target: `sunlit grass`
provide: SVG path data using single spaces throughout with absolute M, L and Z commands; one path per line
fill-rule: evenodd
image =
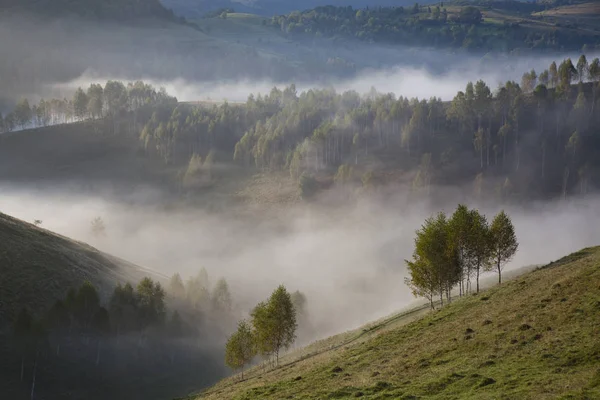
M 406 399 L 426 398 L 443 399 L 583 399 L 600 398 L 600 248 L 591 248 L 575 253 L 549 265 L 476 295 L 458 300 L 438 311 L 419 315 L 416 321 L 405 319 L 392 328 L 374 332 L 364 340 L 351 340 L 359 331 L 349 332 L 321 343 L 332 347 L 313 356 L 270 371 L 255 370 L 243 383 L 228 378 L 207 391 L 205 397 L 213 399 L 244 399 L 261 398 L 272 399 L 355 398 L 378 399 L 383 398 Z

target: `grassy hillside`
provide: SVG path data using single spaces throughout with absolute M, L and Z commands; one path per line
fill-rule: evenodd
M 87 280 L 91 281 L 101 292 L 104 297 L 108 297 L 118 282 L 137 282 L 145 276 L 150 276 L 161 279 L 162 275 L 101 252 L 83 243 L 77 242 L 37 227 L 36 226 L 0 213 L 0 263 L 2 270 L 0 285 L 0 332 L 22 306 L 26 306 L 33 310 L 43 310 L 51 305 L 56 299 L 63 298 L 67 290 L 72 287 L 77 287 Z
M 485 399 L 511 398 L 530 399 L 590 399 L 600 397 L 600 344 L 597 340 L 600 330 L 600 247 L 585 249 L 516 279 L 482 293 L 458 300 L 444 308 L 411 322 L 410 314 L 400 315 L 398 319 L 405 322 L 391 329 L 378 329 L 365 340 L 348 341 L 316 356 L 288 363 L 273 371 L 263 372 L 256 367 L 243 382 L 237 377 L 224 380 L 198 398 L 219 399 L 284 398 L 307 399 L 359 398 L 378 399 L 388 398 Z

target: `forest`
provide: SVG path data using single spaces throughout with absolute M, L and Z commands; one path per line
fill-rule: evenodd
M 111 381 L 117 394 L 127 393 L 129 389 L 115 374 L 126 372 L 132 380 L 138 379 L 140 374 L 155 373 L 166 365 L 177 365 L 174 372 L 185 368 L 195 372 L 204 370 L 208 361 L 215 363 L 217 358 L 209 353 L 210 347 L 224 340 L 224 336 L 234 330 L 236 317 L 240 312 L 239 306 L 234 303 L 227 281 L 222 278 L 211 284 L 207 271 L 203 267 L 197 275 L 189 277 L 185 284 L 179 274 L 174 274 L 166 287 L 150 278 L 143 278 L 135 287 L 129 283 L 117 285 L 104 303 L 101 295 L 88 280 L 79 287 L 69 289 L 64 297 L 45 310 L 30 310 L 24 306 L 13 323 L 13 334 L 9 338 L 12 348 L 19 357 L 19 365 L 14 365 L 15 370 L 19 369 L 20 381 L 34 391 L 39 367 L 44 366 L 44 388 L 47 392 L 55 383 L 49 381 L 48 368 L 60 366 L 63 362 L 75 363 L 87 376 L 79 378 L 91 382 L 95 380 Z M 299 290 L 291 294 L 281 285 L 266 303 L 259 303 L 252 313 L 254 323 L 261 335 L 253 336 L 252 357 L 259 348 L 262 354 L 271 354 L 278 358 L 280 350 L 288 347 L 296 338 L 297 323 L 305 320 L 306 297 Z M 247 323 L 242 321 L 229 343 L 225 352 L 227 364 L 239 368 L 239 335 L 243 335 Z M 217 369 L 211 373 L 214 378 L 223 373 Z M 245 355 L 241 367 L 252 359 Z M 187 378 L 192 382 L 197 374 L 191 373 Z M 283 316 L 278 310 L 282 305 L 286 311 Z M 174 379 L 180 386 L 185 379 Z
M 497 9 L 511 12 L 544 10 L 544 5 L 518 2 L 495 2 L 491 4 L 482 3 L 483 7 L 473 6 L 480 4 L 471 2 L 457 10 L 454 3 L 448 3 L 448 9 L 442 1 L 439 5 L 422 6 L 417 3 L 410 7 L 374 7 L 362 9 L 355 9 L 348 7 L 325 6 L 300 12 L 296 11 L 286 15 L 275 16 L 266 23 L 290 37 L 332 38 L 339 40 L 357 39 L 361 41 L 392 44 L 401 44 L 407 46 L 425 46 L 461 48 L 473 51 L 511 51 L 515 49 L 546 50 L 569 50 L 580 51 L 583 47 L 590 49 L 600 44 L 598 36 L 584 31 L 576 31 L 569 29 L 531 29 L 525 24 L 521 27 L 518 19 L 505 20 L 501 23 L 484 22 L 485 9 Z
M 184 189 L 194 190 L 220 178 L 216 165 L 226 163 L 267 172 L 287 171 L 298 182 L 306 199 L 328 185 L 327 180 L 341 186 L 374 188 L 398 181 L 408 184 L 412 192 L 433 196 L 438 185 L 469 185 L 467 192 L 475 198 L 514 201 L 584 195 L 599 183 L 597 154 L 600 148 L 596 131 L 600 122 L 596 104 L 599 96 L 600 64 L 597 58 L 589 62 L 583 54 L 575 63 L 570 59 L 551 64 L 546 71 L 525 71 L 520 83 L 509 81 L 494 90 L 481 80 L 469 84 L 451 100 L 406 98 L 372 91 L 363 95 L 352 91 L 338 93 L 329 87 L 298 93 L 294 85 L 282 89 L 274 88 L 266 95 L 251 95 L 244 104 L 195 104 L 179 103 L 165 92 L 140 82 L 127 84 L 112 81 L 103 86 L 94 83 L 85 91 L 79 88 L 71 99 L 41 101 L 33 106 L 21 99 L 14 110 L 0 120 L 5 131 L 90 119 L 104 122 L 112 133 L 137 137 L 141 154 L 180 172 L 177 178 Z

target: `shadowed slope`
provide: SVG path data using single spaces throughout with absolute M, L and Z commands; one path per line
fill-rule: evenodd
M 35 312 L 45 310 L 56 300 L 64 297 L 69 288 L 81 285 L 84 281 L 89 280 L 99 289 L 101 296 L 107 298 L 117 283 L 127 281 L 135 283 L 146 276 L 162 279 L 162 275 L 101 252 L 87 245 L 50 232 L 6 215 L 0 213 L 0 332 L 24 305 Z

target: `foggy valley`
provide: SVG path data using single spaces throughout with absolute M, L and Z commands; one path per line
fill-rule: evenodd
M 0 0 L 0 259 L 0 391 L 13 399 L 380 398 L 550 398 L 571 393 L 586 399 L 599 395 L 597 326 L 587 322 L 597 314 L 599 274 L 600 200 L 600 111 L 600 9 L 587 2 L 488 2 L 417 4 L 389 1 L 310 1 L 295 12 L 292 2 L 270 0 L 202 2 L 180 0 L 48 2 Z M 515 378 L 510 371 L 524 364 L 537 375 Z M 563 388 L 572 375 L 579 374 L 571 392 Z

